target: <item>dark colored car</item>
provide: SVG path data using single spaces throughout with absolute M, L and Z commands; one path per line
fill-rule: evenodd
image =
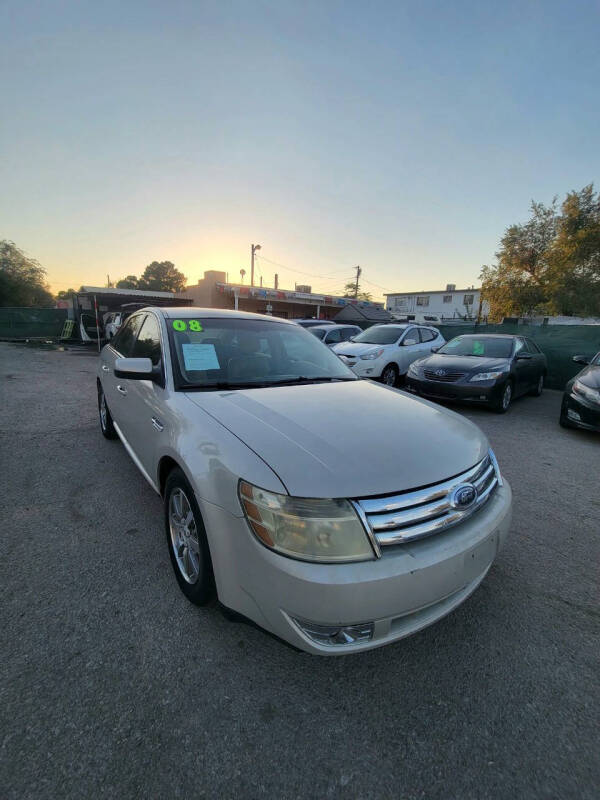
M 297 319 L 291 320 L 295 323 L 305 328 L 310 328 L 314 326 L 335 325 L 336 323 L 326 320 L 312 319 L 308 318 L 306 319 Z
M 458 335 L 436 351 L 434 355 L 414 362 L 408 370 L 406 384 L 408 390 L 431 399 L 468 401 L 487 404 L 500 414 L 506 412 L 513 398 L 528 393 L 538 396 L 542 393 L 547 367 L 546 357 L 532 340 L 524 336 L 497 334 Z
M 561 407 L 560 424 L 564 427 L 576 427 L 600 432 L 600 352 L 590 359 L 580 355 L 573 358 L 574 362 L 585 365 L 585 368 L 566 384 Z

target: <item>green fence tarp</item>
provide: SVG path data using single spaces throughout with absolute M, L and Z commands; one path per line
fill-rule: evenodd
M 480 333 L 498 333 L 523 335 L 533 340 L 546 356 L 548 364 L 548 372 L 545 383 L 547 387 L 562 390 L 567 382 L 582 369 L 582 365 L 574 363 L 572 359 L 574 355 L 584 355 L 591 356 L 600 351 L 600 325 L 544 325 L 540 326 L 509 324 L 475 326 L 471 325 L 440 325 L 436 326 L 447 341 L 461 334 Z
M 8 339 L 21 340 L 31 338 L 58 338 L 62 332 L 63 326 L 68 314 L 67 309 L 42 308 L 0 308 L 0 339 Z

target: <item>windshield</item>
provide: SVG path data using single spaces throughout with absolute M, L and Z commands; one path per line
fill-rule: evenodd
M 307 330 L 299 326 L 271 321 L 240 318 L 185 318 L 167 320 L 172 349 L 176 382 L 182 388 L 210 389 L 215 388 L 241 388 L 316 381 L 357 380 L 355 376 L 330 349 L 325 347 Z
M 374 325 L 353 338 L 353 341 L 357 343 L 378 344 L 391 344 L 396 342 L 404 332 L 407 326 Z
M 476 336 L 467 335 L 456 337 L 442 347 L 438 351 L 439 354 L 458 356 L 473 356 L 489 358 L 510 358 L 513 347 L 513 340 L 510 338 L 504 338 L 488 336 Z
M 310 327 L 306 329 L 319 339 L 323 339 L 325 335 L 326 331 L 324 329 L 315 327 Z

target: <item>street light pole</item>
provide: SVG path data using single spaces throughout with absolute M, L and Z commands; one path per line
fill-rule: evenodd
M 261 244 L 252 244 L 251 247 L 251 286 L 254 286 L 254 278 L 255 256 L 255 252 L 261 249 Z

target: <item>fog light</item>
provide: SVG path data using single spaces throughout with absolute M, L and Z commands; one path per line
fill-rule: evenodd
M 319 625 L 305 621 L 294 619 L 294 621 L 298 626 L 307 636 L 318 644 L 330 646 L 340 646 L 369 641 L 373 638 L 374 622 L 342 626 L 327 626 Z
M 579 413 L 571 409 L 567 409 L 567 414 L 568 418 L 578 422 L 582 421 Z

